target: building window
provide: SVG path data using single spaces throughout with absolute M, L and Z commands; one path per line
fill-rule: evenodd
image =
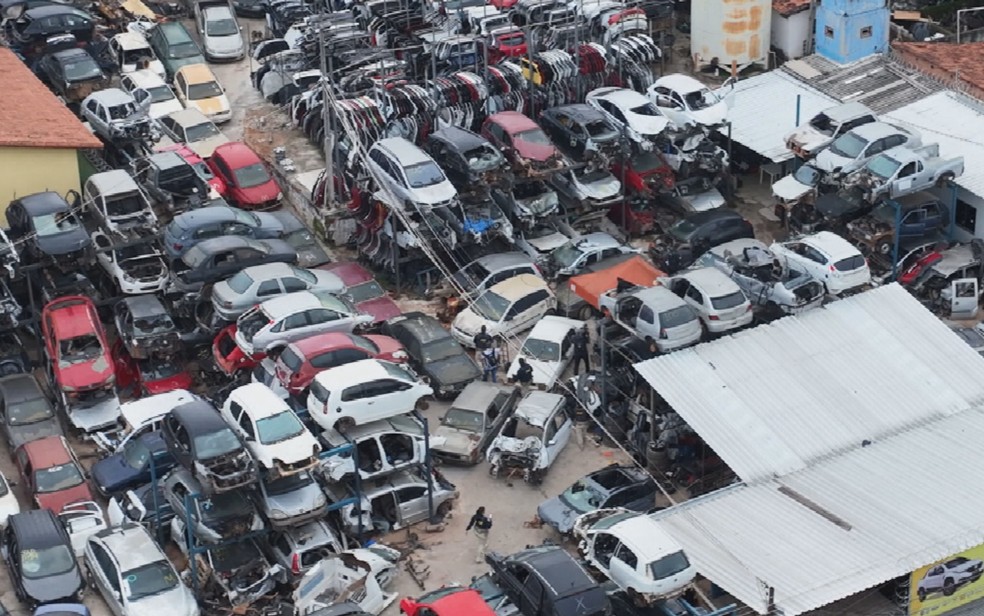
M 861 28 L 860 33 L 860 37 L 863 38 L 870 38 L 872 35 L 872 26 L 869 26 Z
M 958 227 L 972 234 L 976 234 L 976 222 L 977 208 L 957 198 L 956 205 L 956 211 L 955 222 Z
M 826 38 L 830 38 L 830 39 L 834 38 L 834 30 L 833 28 L 829 26 L 825 26 L 824 29 L 824 33 Z

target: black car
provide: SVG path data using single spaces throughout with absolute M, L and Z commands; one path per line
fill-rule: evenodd
M 283 240 L 259 240 L 238 236 L 223 236 L 203 241 L 191 247 L 178 259 L 173 262 L 171 270 L 173 286 L 179 291 L 185 293 L 193 293 L 201 291 L 203 287 L 227 278 L 250 266 L 278 262 L 297 264 L 298 256 L 294 248 Z
M 196 169 L 187 161 L 175 152 L 160 152 L 137 160 L 132 163 L 135 178 L 150 197 L 167 206 L 172 213 L 179 213 L 195 207 L 201 207 L 209 194 L 210 187 Z
M 80 102 L 91 93 L 109 86 L 109 79 L 86 49 L 78 48 L 71 48 L 48 54 L 42 57 L 36 66 L 36 71 L 40 79 L 57 94 L 69 102 Z
M 506 557 L 493 551 L 486 555 L 486 561 L 492 568 L 492 579 L 505 593 L 523 616 L 567 616 L 574 614 L 581 616 L 602 616 L 610 613 L 610 603 L 605 592 L 564 548 L 559 546 L 545 546 L 528 549 Z
M 17 598 L 32 608 L 45 604 L 80 602 L 84 592 L 84 583 L 67 530 L 48 508 L 21 512 L 10 516 L 3 532 L 3 553 Z
M 207 493 L 222 493 L 257 482 L 257 467 L 238 437 L 212 405 L 202 399 L 177 406 L 162 422 L 162 432 L 168 450 L 178 463 L 192 471 Z
M 159 478 L 176 465 L 174 458 L 168 450 L 160 431 L 145 433 L 128 441 L 120 451 L 97 462 L 90 469 L 91 476 L 96 487 L 100 494 L 108 496 L 131 489 L 150 482 L 153 475 Z
M 49 191 L 28 195 L 11 201 L 6 210 L 6 217 L 10 230 L 11 240 L 21 242 L 26 260 L 42 261 L 51 258 L 60 266 L 78 268 L 80 264 L 91 261 L 91 238 L 74 212 L 74 208 L 59 193 Z M 77 204 L 80 195 L 75 193 L 70 195 Z
M 732 240 L 744 238 L 754 239 L 754 230 L 752 224 L 735 211 L 727 209 L 717 209 L 708 211 L 695 213 L 685 217 L 669 228 L 661 241 L 657 242 L 652 251 L 655 264 L 664 272 L 672 274 L 691 265 L 695 259 L 711 248 Z
M 8 331 L 0 334 L 0 376 L 6 376 L 29 372 L 33 369 L 33 364 L 26 352 L 26 347 L 23 341 L 17 333 Z
M 418 371 L 430 378 L 432 387 L 438 399 L 451 399 L 463 390 L 466 385 L 481 376 L 481 370 L 463 348 L 435 318 L 420 312 L 410 312 L 390 319 L 383 324 L 382 333 L 393 337 L 401 343 Z
M 611 465 L 593 472 L 578 480 L 559 495 L 545 501 L 539 505 L 537 512 L 539 519 L 562 534 L 570 533 L 576 520 L 580 515 L 599 509 L 618 507 L 641 512 L 646 512 L 654 509 L 657 487 L 652 477 L 647 473 L 634 466 Z
M 179 330 L 161 301 L 154 295 L 146 294 L 126 297 L 118 302 L 114 307 L 114 320 L 117 333 L 130 356 L 137 359 L 145 359 L 153 355 L 172 355 L 180 349 L 181 343 Z
M 794 206 L 790 214 L 789 225 L 792 230 L 799 233 L 813 233 L 824 230 L 828 230 L 836 232 L 843 230 L 848 223 L 868 214 L 872 209 L 872 204 L 866 200 L 863 190 L 857 187 L 850 187 L 838 191 L 819 194 L 814 204 L 806 203 L 799 203 Z
M 473 132 L 453 125 L 430 134 L 425 145 L 426 149 L 434 159 L 445 171 L 450 181 L 460 189 L 467 189 L 483 183 L 498 183 L 505 179 L 502 174 L 510 167 L 502 153 L 485 138 Z
M 86 43 L 92 40 L 95 29 L 96 21 L 90 14 L 66 4 L 57 3 L 27 9 L 15 19 L 8 23 L 8 32 L 13 40 L 21 45 L 34 46 L 44 45 L 48 37 L 60 34 L 72 34 L 78 42 Z
M 0 377 L 0 415 L 6 440 L 12 451 L 27 442 L 50 436 L 65 436 L 51 403 L 33 375 L 26 373 Z
M 555 144 L 571 156 L 580 158 L 585 156 L 585 151 L 593 149 L 608 153 L 618 146 L 619 132 L 609 124 L 602 113 L 589 105 L 583 103 L 558 106 L 546 109 L 540 113 L 539 122 L 541 126 Z
M 240 17 L 251 18 L 258 18 L 262 19 L 265 15 L 267 10 L 266 4 L 266 0 L 233 0 L 233 5 L 236 15 Z

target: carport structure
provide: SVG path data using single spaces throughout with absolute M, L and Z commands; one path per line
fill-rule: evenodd
M 635 365 L 638 371 L 740 477 L 741 483 L 653 515 L 682 545 L 701 573 L 760 614 L 768 612 L 771 592 L 775 609 L 788 616 L 801 614 L 907 574 L 927 564 L 984 543 L 984 491 L 979 484 L 984 464 L 984 359 L 897 284 L 893 284 L 832 303 L 825 307 Z

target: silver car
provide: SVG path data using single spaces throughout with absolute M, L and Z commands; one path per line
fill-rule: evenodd
M 363 486 L 362 492 L 361 515 L 362 530 L 371 532 L 375 530 L 384 533 L 408 527 L 413 524 L 428 519 L 428 481 L 417 473 L 405 471 L 376 482 L 372 487 Z M 451 483 L 435 470 L 433 486 L 433 505 L 436 516 L 443 516 L 450 512 L 459 493 Z M 358 533 L 360 520 L 359 507 L 355 502 L 341 507 L 342 522 L 347 532 Z M 332 499 L 339 503 L 349 499 L 348 492 L 339 491 L 332 486 Z
M 299 473 L 283 476 L 274 480 L 259 481 L 259 507 L 273 528 L 279 528 L 300 525 L 323 516 L 327 502 L 325 494 L 307 471 Z
M 301 268 L 284 263 L 270 263 L 246 268 L 227 280 L 216 283 L 212 290 L 212 301 L 216 316 L 228 321 L 234 321 L 248 309 L 265 300 L 286 294 L 300 291 L 317 290 L 340 295 L 345 289 L 345 285 L 337 275 L 327 271 Z
M 208 61 L 237 61 L 245 55 L 245 46 L 240 27 L 232 11 L 226 6 L 209 6 L 200 10 L 196 4 L 196 23 L 198 30 L 202 37 L 203 49 Z

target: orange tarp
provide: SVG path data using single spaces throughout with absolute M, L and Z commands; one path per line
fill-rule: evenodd
M 655 285 L 658 278 L 666 275 L 641 256 L 637 256 L 600 271 L 573 277 L 569 279 L 570 290 L 599 310 L 598 297 L 617 288 L 619 279 L 632 285 L 642 287 L 651 287 Z

